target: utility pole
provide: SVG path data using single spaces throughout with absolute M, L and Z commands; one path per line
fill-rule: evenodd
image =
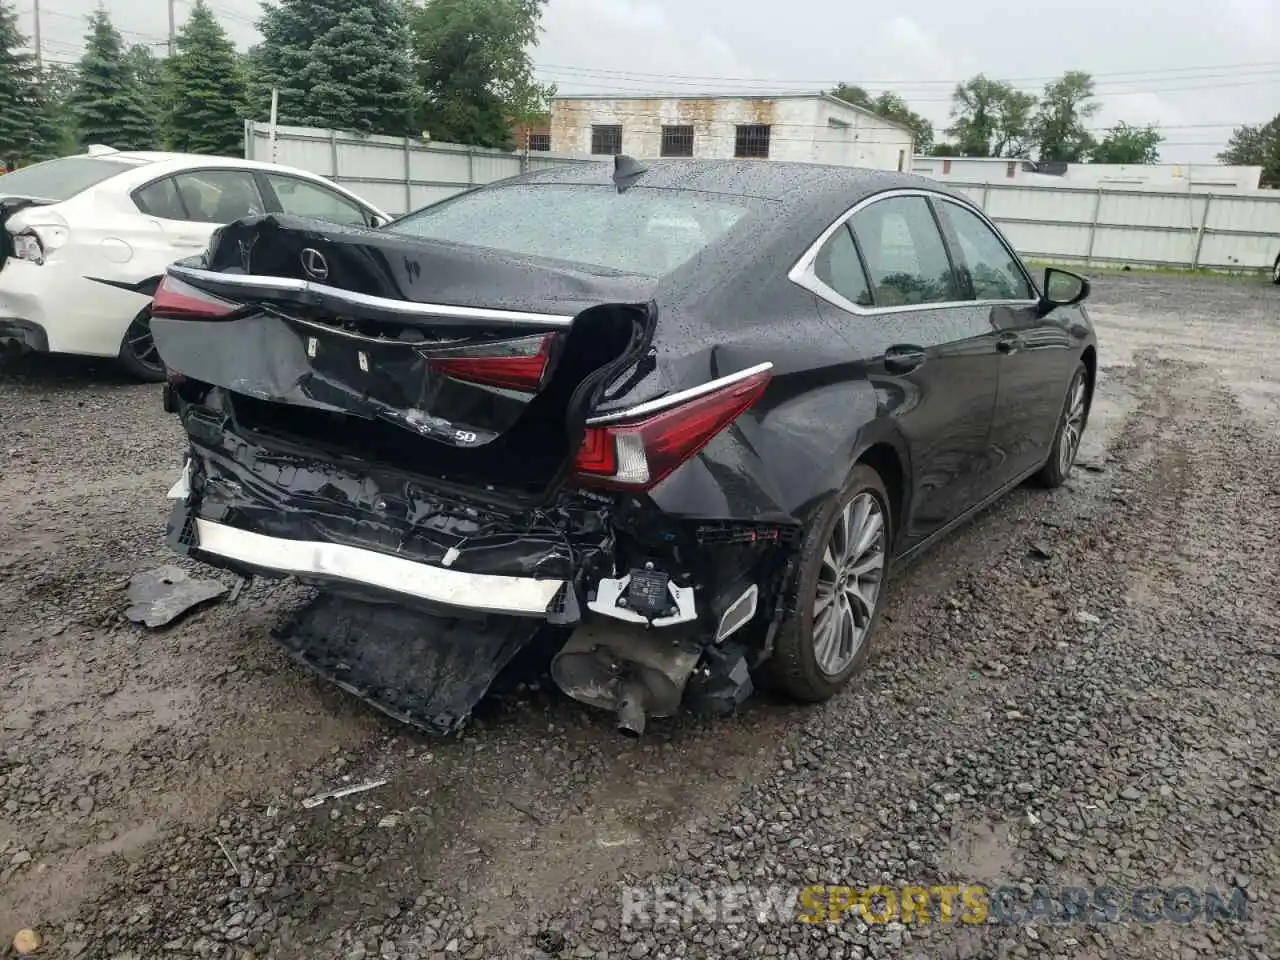
M 42 71 L 43 67 L 41 32 L 40 0 L 33 0 L 33 19 L 34 23 L 33 32 L 33 39 L 35 50 L 35 59 L 38 70 Z
M 175 54 L 175 4 L 176 0 L 168 0 L 167 4 L 168 10 L 168 53 L 171 58 Z

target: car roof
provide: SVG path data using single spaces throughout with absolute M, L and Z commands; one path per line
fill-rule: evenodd
M 663 159 L 638 160 L 647 169 L 632 182 L 637 187 L 690 190 L 747 197 L 803 206 L 813 205 L 824 206 L 832 202 L 855 202 L 863 197 L 894 188 L 926 189 L 949 195 L 955 195 L 935 180 L 916 175 L 867 168 L 786 161 L 727 159 Z M 542 183 L 612 185 L 614 161 L 563 164 L 535 171 L 502 181 L 501 185 L 517 183 Z
M 163 167 L 172 171 L 193 167 L 209 168 L 216 167 L 232 167 L 244 169 L 271 170 L 312 178 L 328 179 L 313 172 L 280 164 L 235 157 L 201 154 L 153 151 L 119 151 L 121 152 L 97 155 L 104 159 L 118 159 Z

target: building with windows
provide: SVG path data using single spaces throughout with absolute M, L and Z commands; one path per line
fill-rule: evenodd
M 910 169 L 914 138 L 910 128 L 825 93 L 737 96 L 670 96 L 563 95 L 552 99 L 549 138 L 539 141 L 556 153 L 607 156 L 623 153 L 638 157 L 754 158 L 821 163 L 902 171 Z

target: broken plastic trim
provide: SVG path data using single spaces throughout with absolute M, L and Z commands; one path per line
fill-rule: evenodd
M 707 382 L 694 387 L 651 400 L 626 409 L 589 418 L 586 422 L 586 426 L 602 426 L 626 422 L 660 412 L 725 388 L 772 370 L 773 362 L 764 362 L 734 373 Z
M 222 273 L 174 264 L 167 269 L 170 274 L 186 281 L 218 288 L 232 288 L 251 299 L 255 294 L 277 297 L 281 294 L 295 294 L 302 303 L 337 302 L 347 307 L 374 311 L 401 317 L 429 318 L 439 321 L 455 320 L 463 324 L 478 321 L 499 324 L 561 328 L 571 326 L 574 316 L 416 302 L 365 294 L 303 280 L 281 277 Z
M 196 549 L 254 567 L 296 575 L 328 578 L 379 588 L 440 604 L 491 613 L 543 617 L 565 581 L 558 579 L 537 579 L 472 573 L 435 567 L 367 549 L 336 543 L 275 538 L 195 517 Z
M 694 590 L 690 587 L 683 587 L 668 583 L 668 589 L 676 608 L 675 613 L 650 620 L 646 617 L 618 603 L 626 594 L 632 578 L 629 574 L 620 579 L 603 578 L 599 581 L 596 598 L 588 602 L 589 609 L 597 613 L 631 623 L 644 624 L 656 627 L 667 627 L 689 622 L 697 618 Z

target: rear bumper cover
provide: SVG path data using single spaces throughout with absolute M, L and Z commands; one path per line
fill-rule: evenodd
M 273 537 L 205 520 L 194 518 L 194 548 L 204 555 L 218 557 L 250 568 L 329 582 L 340 582 L 398 594 L 446 606 L 487 613 L 544 617 L 553 599 L 566 584 L 563 580 L 522 578 L 451 570 L 350 545 Z

